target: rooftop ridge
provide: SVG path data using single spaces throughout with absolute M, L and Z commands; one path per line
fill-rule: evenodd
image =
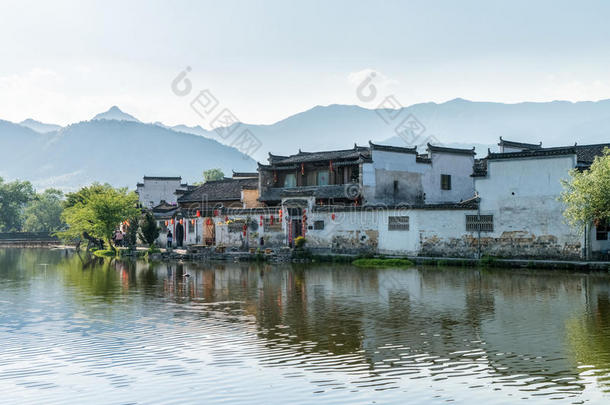
M 524 157 L 554 156 L 564 155 L 571 154 L 577 154 L 577 146 L 564 146 L 562 147 L 556 147 L 535 149 L 516 152 L 493 153 L 488 148 L 488 156 L 485 158 L 489 160 L 498 159 L 506 159 Z
M 500 135 L 500 141 L 497 146 L 510 145 L 520 147 L 524 147 L 530 149 L 538 149 L 542 148 L 542 144 L 541 140 L 538 144 L 527 143 L 515 141 L 505 140 Z
M 441 146 L 436 146 L 429 143 L 427 143 L 427 149 L 430 151 L 442 152 L 449 153 L 460 154 L 475 155 L 475 147 L 472 147 L 472 149 L 453 148 Z

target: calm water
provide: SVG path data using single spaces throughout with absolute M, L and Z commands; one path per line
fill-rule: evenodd
M 265 404 L 306 403 L 342 404 L 467 403 L 514 403 L 521 398 L 530 403 L 610 403 L 610 279 L 609 275 L 557 273 L 526 270 L 486 270 L 450 268 L 363 270 L 347 266 L 312 266 L 229 264 L 160 264 L 90 261 L 65 251 L 0 249 L 0 403 L 116 404 L 137 403 Z

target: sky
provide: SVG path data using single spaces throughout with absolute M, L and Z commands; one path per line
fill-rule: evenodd
M 372 72 L 377 88 L 394 96 L 404 105 L 425 102 L 444 102 L 458 97 L 471 100 L 505 102 L 566 100 L 574 101 L 610 99 L 610 1 L 331 1 L 292 1 L 288 0 L 250 1 L 14 1 L 0 0 L 0 119 L 17 122 L 27 118 L 63 125 L 86 120 L 114 105 L 146 122 L 208 126 L 188 105 L 201 90 L 208 90 L 222 106 L 229 109 L 241 121 L 253 124 L 270 124 L 317 105 L 352 104 L 375 108 L 357 96 L 357 86 Z M 192 92 L 182 97 L 172 91 L 172 81 L 188 67 Z

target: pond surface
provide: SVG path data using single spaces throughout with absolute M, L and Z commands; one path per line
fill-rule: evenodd
M 529 403 L 610 403 L 610 275 L 602 274 L 463 268 L 427 268 L 364 270 L 348 266 L 326 265 L 182 264 L 89 260 L 64 250 L 0 249 L 0 403 L 30 404 L 180 404 L 189 403 L 212 404 L 393 404 L 468 403 L 511 404 L 525 398 Z

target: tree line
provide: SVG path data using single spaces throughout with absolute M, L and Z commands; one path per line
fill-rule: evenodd
M 94 183 L 75 192 L 65 194 L 60 190 L 48 189 L 41 193 L 37 193 L 29 181 L 20 181 L 6 182 L 0 177 L 0 232 L 49 232 L 59 236 L 62 240 L 79 243 L 86 240 L 88 248 L 92 243 L 100 248 L 106 247 L 111 250 L 115 249 L 113 235 L 121 225 L 125 231 L 127 246 L 135 247 L 138 240 L 152 247 L 159 234 L 159 229 L 151 211 L 140 209 L 137 193 L 124 188 L 115 188 L 108 184 Z

